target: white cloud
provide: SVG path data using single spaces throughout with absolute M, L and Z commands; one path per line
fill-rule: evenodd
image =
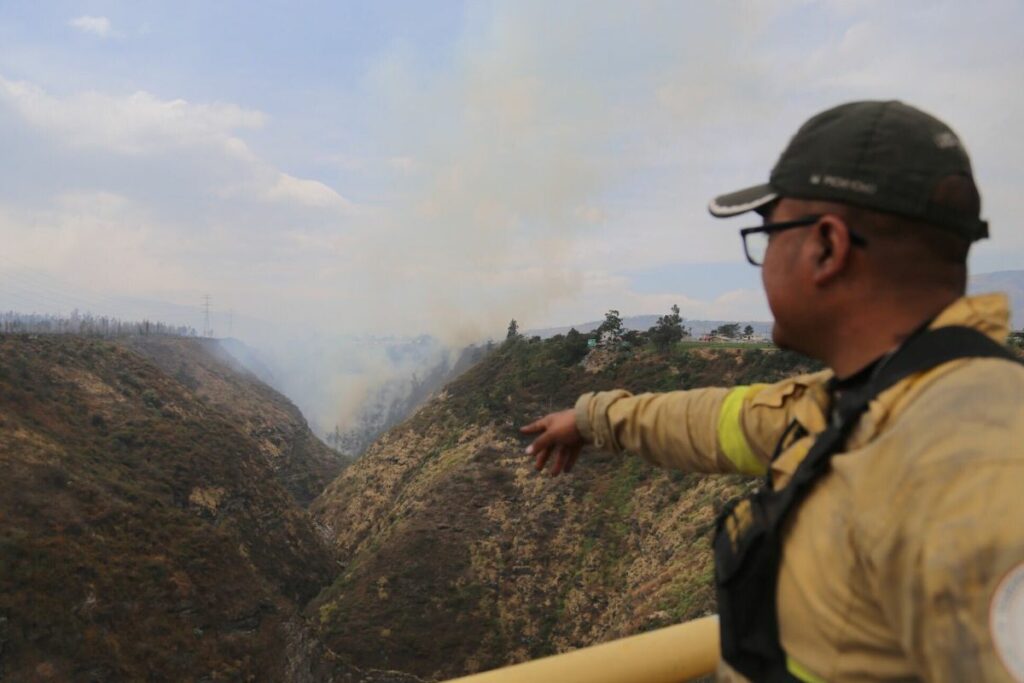
M 16 255 L 18 267 L 58 275 L 68 281 L 82 284 L 84 290 L 126 294 L 142 290 L 150 294 L 179 291 L 188 286 L 190 275 L 186 264 L 167 258 L 167 249 L 173 242 L 173 226 L 164 224 L 146 208 L 124 196 L 110 192 L 69 191 L 53 198 L 48 207 L 40 209 L 19 209 L 0 204 L 0 238 L 8 255 Z
M 52 95 L 33 83 L 9 80 L 0 75 L 0 107 L 8 107 L 49 140 L 73 153 L 108 156 L 103 166 L 114 168 L 127 165 L 118 156 L 191 167 L 175 181 L 196 184 L 195 189 L 210 196 L 273 202 L 318 209 L 351 210 L 352 204 L 321 181 L 301 178 L 280 171 L 254 153 L 239 134 L 264 127 L 269 118 L 262 112 L 229 103 L 195 103 L 180 99 L 165 100 L 143 90 L 122 96 L 90 91 L 62 97 Z
M 108 18 L 84 15 L 73 19 L 68 22 L 70 26 L 82 32 L 103 38 L 107 38 L 116 35 Z
M 399 171 L 407 173 L 414 171 L 416 168 L 416 160 L 407 156 L 395 156 L 387 159 L 388 166 Z
M 352 204 L 326 185 L 318 181 L 299 178 L 280 172 L 275 183 L 268 188 L 266 195 L 269 200 L 273 201 L 294 202 L 301 205 L 310 207 L 352 209 Z
M 98 92 L 85 92 L 62 98 L 51 95 L 37 85 L 22 81 L 11 81 L 0 76 L 0 102 L 14 109 L 29 123 L 46 131 L 69 146 L 98 148 L 105 151 L 123 154 L 148 154 L 191 145 L 222 145 L 229 148 L 237 147 L 239 141 L 230 136 L 236 131 L 263 127 L 267 116 L 261 112 L 223 103 L 197 104 L 181 99 L 163 100 L 143 90 L 122 97 Z
M 607 219 L 607 215 L 600 207 L 592 205 L 579 205 L 573 209 L 573 216 L 586 224 L 599 224 L 603 222 Z

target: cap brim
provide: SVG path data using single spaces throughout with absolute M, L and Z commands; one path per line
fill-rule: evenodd
M 708 207 L 709 211 L 713 216 L 722 218 L 734 216 L 758 209 L 771 203 L 779 197 L 779 193 L 768 184 L 762 184 L 719 196 L 710 201 Z

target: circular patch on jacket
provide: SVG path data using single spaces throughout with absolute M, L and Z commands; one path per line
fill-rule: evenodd
M 995 648 L 1003 664 L 1014 679 L 1020 683 L 1024 683 L 1024 562 L 1010 571 L 1000 582 L 993 596 L 990 611 L 990 626 Z

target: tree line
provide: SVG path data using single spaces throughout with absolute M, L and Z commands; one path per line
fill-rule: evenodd
M 564 337 L 567 348 L 573 349 L 584 355 L 590 346 L 609 348 L 631 347 L 649 343 L 661 351 L 666 351 L 676 343 L 693 336 L 691 329 L 685 325 L 678 306 L 673 304 L 669 313 L 658 318 L 656 324 L 645 331 L 629 330 L 625 329 L 621 313 L 614 308 L 605 313 L 605 318 L 593 332 L 584 334 L 572 328 Z M 741 333 L 739 323 L 728 323 L 712 331 L 711 335 L 729 338 L 751 337 L 755 331 L 749 324 Z M 506 342 L 522 339 L 517 320 L 512 319 L 507 327 Z M 563 338 L 562 334 L 555 338 Z
M 150 335 L 192 337 L 197 336 L 196 329 L 186 326 L 175 326 L 147 320 L 139 321 L 127 321 L 107 316 L 96 316 L 87 313 L 83 314 L 75 310 L 68 316 L 17 313 L 12 311 L 0 312 L 0 334 L 67 334 L 107 338 Z
M 625 329 L 620 312 L 614 308 L 605 313 L 605 319 L 589 337 L 599 346 L 635 345 L 639 343 L 649 342 L 660 350 L 666 350 L 676 343 L 693 336 L 692 330 L 685 325 L 678 306 L 672 305 L 668 314 L 659 317 L 656 323 L 645 332 Z M 741 330 L 740 323 L 724 323 L 710 332 L 708 336 L 729 339 L 743 339 L 750 340 L 755 334 L 754 328 L 748 324 Z M 522 338 L 517 320 L 512 319 L 507 329 L 506 340 L 514 340 Z M 589 338 L 572 328 L 565 338 L 576 344 L 587 344 Z

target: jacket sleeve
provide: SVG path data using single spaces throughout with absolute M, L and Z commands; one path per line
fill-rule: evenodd
M 763 474 L 778 440 L 792 417 L 793 406 L 807 384 L 807 377 L 801 377 L 770 385 L 756 385 L 633 395 L 623 390 L 583 394 L 576 403 L 576 421 L 583 438 L 597 447 L 619 453 L 626 451 L 637 454 L 655 465 L 690 472 Z

